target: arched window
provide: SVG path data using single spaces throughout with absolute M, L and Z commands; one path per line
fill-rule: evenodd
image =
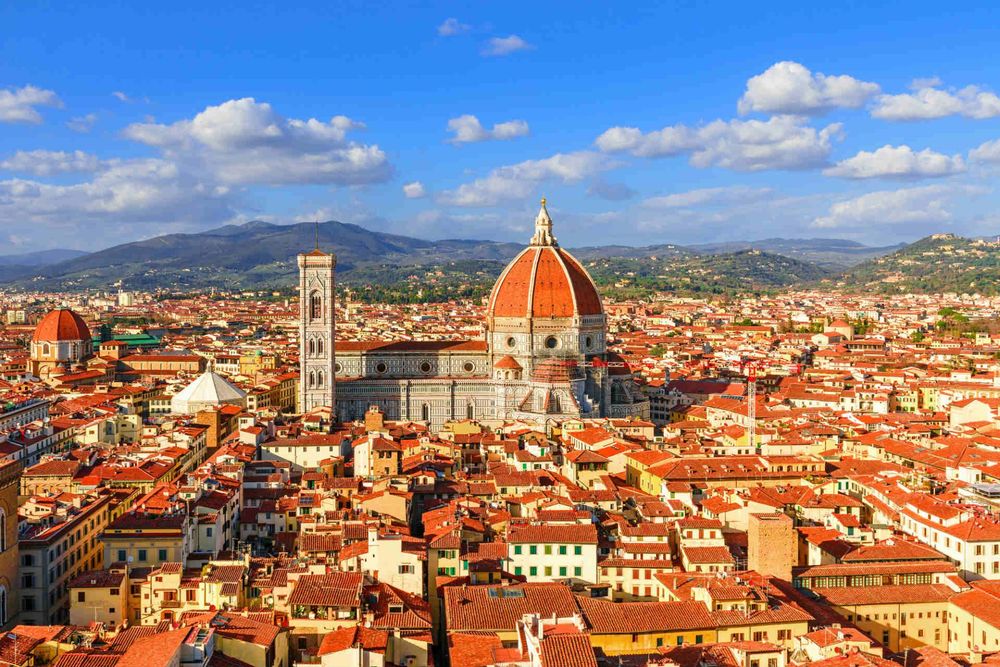
M 310 387 L 314 387 L 315 385 L 315 373 L 311 370 L 309 374 L 308 385 Z
M 315 354 L 315 342 L 313 339 L 309 339 L 308 344 L 308 354 L 311 355 Z
M 0 625 L 6 625 L 8 618 L 8 597 L 6 588 L 0 585 Z
M 475 418 L 475 408 L 474 403 L 470 402 L 467 404 L 466 417 L 467 419 L 472 420 Z
M 324 384 L 324 375 L 322 371 L 318 371 L 320 372 L 317 372 L 317 376 L 316 383 L 317 387 L 322 387 Z
M 424 403 L 421 408 L 421 417 L 422 421 L 430 421 L 430 407 L 428 403 Z
M 45 356 L 49 356 L 50 354 L 50 347 L 48 343 L 43 344 L 43 355 Z
M 7 518 L 4 510 L 0 509 L 0 553 L 7 551 Z
M 317 339 L 316 344 L 317 354 L 321 355 L 324 354 L 324 341 L 321 339 Z
M 323 313 L 322 298 L 318 293 L 313 293 L 310 298 L 310 319 L 314 320 L 322 318 Z

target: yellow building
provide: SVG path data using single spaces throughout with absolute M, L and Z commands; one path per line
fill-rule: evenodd
M 86 626 L 94 622 L 102 623 L 108 628 L 119 628 L 128 618 L 127 578 L 124 567 L 107 570 L 96 570 L 83 573 L 69 583 L 70 616 L 69 621 L 71 625 Z
M 994 653 L 1000 650 L 1000 582 L 994 581 L 982 580 L 971 583 L 972 589 L 955 595 L 950 599 L 948 607 L 948 626 L 949 634 L 947 651 L 952 654 L 981 658 L 982 653 Z
M 246 577 L 247 569 L 243 564 L 223 563 L 208 563 L 198 577 L 185 576 L 182 562 L 167 562 L 151 571 L 144 581 L 139 584 L 141 600 L 139 622 L 144 625 L 154 625 L 164 620 L 177 620 L 186 612 L 199 610 L 241 608 L 245 606 L 246 596 Z
M 171 515 L 150 515 L 130 513 L 120 517 L 109 525 L 101 534 L 100 540 L 103 545 L 104 565 L 109 568 L 116 563 L 129 563 L 132 567 L 155 566 L 170 562 L 185 562 L 191 550 L 189 530 L 189 517 L 183 513 Z

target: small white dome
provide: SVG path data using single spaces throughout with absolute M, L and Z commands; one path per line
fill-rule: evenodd
M 211 407 L 216 407 L 224 404 L 245 405 L 246 393 L 213 371 L 208 370 L 171 398 L 171 412 L 178 414 L 192 414 Z

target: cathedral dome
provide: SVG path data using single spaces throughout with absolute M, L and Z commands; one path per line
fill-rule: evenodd
M 567 318 L 603 315 L 603 306 L 597 289 L 588 273 L 572 255 L 558 246 L 551 232 L 552 223 L 543 201 L 536 222 L 535 232 L 530 245 L 513 260 L 501 274 L 492 291 L 488 307 L 488 317 L 500 317 Z
M 90 330 L 83 318 L 73 311 L 67 308 L 61 308 L 49 312 L 37 325 L 33 335 L 32 342 L 90 341 L 92 337 Z

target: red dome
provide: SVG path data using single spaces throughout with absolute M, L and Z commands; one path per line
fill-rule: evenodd
M 557 246 L 529 246 L 508 265 L 494 286 L 490 299 L 488 313 L 494 317 L 535 317 L 558 318 L 604 314 L 603 307 L 596 287 L 584 268 L 568 252 Z
M 37 324 L 32 340 L 36 342 L 82 341 L 90 340 L 92 336 L 89 328 L 85 321 L 75 312 L 66 308 L 60 308 L 50 312 Z

